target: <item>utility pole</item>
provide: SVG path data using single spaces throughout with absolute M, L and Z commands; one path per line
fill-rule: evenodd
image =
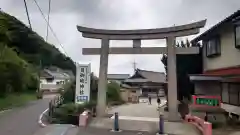
M 133 74 L 134 73 L 136 69 L 136 64 L 137 64 L 134 59 L 133 66 L 133 72 L 134 70 Z
M 30 29 L 32 30 L 32 28 L 29 15 L 27 6 L 26 1 L 27 0 L 24 0 L 24 3 L 27 16 Z
M 37 91 L 39 94 L 40 90 L 40 83 L 41 85 L 40 76 L 42 68 L 42 60 L 40 58 L 39 62 L 39 66 L 38 77 L 39 81 L 38 79 L 38 89 Z

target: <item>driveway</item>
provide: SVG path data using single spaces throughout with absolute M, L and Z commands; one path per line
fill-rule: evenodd
M 40 128 L 41 128 L 38 124 L 38 118 L 39 116 L 44 110 L 48 108 L 48 104 L 50 100 L 51 99 L 42 99 L 44 100 L 39 100 L 31 102 L 24 106 L 0 113 L 0 135 L 32 135 Z
M 114 107 L 113 108 L 109 110 L 109 113 L 113 114 L 114 112 L 118 112 L 120 117 L 124 117 L 122 116 L 129 117 L 145 117 L 146 119 L 153 118 L 159 118 L 159 112 L 157 110 L 158 106 L 157 101 L 157 99 L 152 99 L 152 105 L 149 105 L 148 102 L 141 102 L 137 104 L 125 104 L 120 106 Z M 166 99 L 165 98 L 161 98 L 161 101 L 162 105 L 166 103 Z M 162 113 L 163 112 L 163 108 L 161 108 Z

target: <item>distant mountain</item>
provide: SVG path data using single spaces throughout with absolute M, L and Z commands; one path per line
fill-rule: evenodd
M 70 70 L 74 73 L 76 72 L 75 64 L 74 63 L 71 58 L 68 57 L 60 52 L 57 48 L 50 44 L 44 41 L 44 39 L 35 32 L 33 31 L 20 21 L 13 16 L 10 15 L 2 11 L 0 11 L 0 43 L 14 49 L 15 52 L 22 58 L 27 62 L 33 65 L 34 66 L 39 67 L 41 62 L 42 68 L 51 66 L 55 66 L 61 68 L 61 69 Z

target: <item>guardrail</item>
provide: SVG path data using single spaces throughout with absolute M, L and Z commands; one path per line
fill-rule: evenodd
M 48 112 L 49 114 L 50 119 L 58 106 L 59 107 L 61 104 L 62 106 L 63 101 L 63 97 L 62 96 L 58 96 L 56 97 L 49 102 L 49 110 Z
M 203 135 L 212 135 L 212 124 L 210 122 L 206 122 L 206 121 L 196 116 L 193 116 L 188 114 L 188 115 L 185 116 L 185 121 L 190 123 L 194 125 L 201 131 Z

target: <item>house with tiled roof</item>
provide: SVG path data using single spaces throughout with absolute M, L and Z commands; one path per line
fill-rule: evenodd
M 114 81 L 119 84 L 120 84 L 126 79 L 130 77 L 130 74 L 107 74 L 107 79 L 110 83 L 110 81 Z
M 122 84 L 121 85 L 122 89 L 121 90 L 122 98 L 126 101 L 132 101 L 137 102 L 139 101 L 139 97 L 145 97 L 149 96 L 154 97 L 161 96 L 165 96 L 164 89 L 166 85 L 166 77 L 165 73 L 161 72 L 149 71 L 140 69 L 136 69 L 134 74 L 128 78 L 124 80 Z
M 191 41 L 194 45 L 195 44 L 202 41 L 203 53 L 203 70 L 202 74 L 194 75 L 190 75 L 190 80 L 194 83 L 195 87 L 195 95 L 214 95 L 221 96 L 222 103 L 220 107 L 231 114 L 240 115 L 240 10 L 237 11 L 220 22 Z
M 57 92 L 58 90 L 63 88 L 63 85 L 73 79 L 74 76 L 71 76 L 73 75 L 67 72 L 64 72 L 64 70 L 57 70 L 49 69 L 45 69 L 41 71 L 40 76 L 40 90 L 43 91 Z

